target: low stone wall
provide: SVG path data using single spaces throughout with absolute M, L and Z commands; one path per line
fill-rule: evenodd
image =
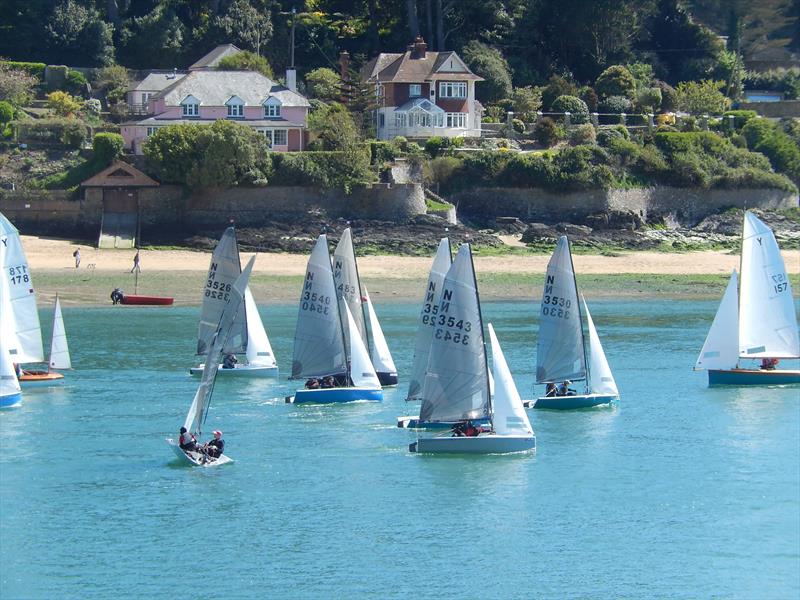
M 73 199 L 69 192 L 58 190 L 51 191 L 39 190 L 22 190 L 20 191 L 3 191 L 0 195 L 0 211 L 19 229 L 25 233 L 32 233 L 62 237 L 74 237 L 91 239 L 98 236 L 103 202 L 86 201 L 82 199 Z
M 765 117 L 772 118 L 777 118 L 800 117 L 800 100 L 786 100 L 778 102 L 746 102 L 740 103 L 738 108 L 745 110 L 754 110 L 759 114 Z
M 484 222 L 502 216 L 516 217 L 526 222 L 539 222 L 553 224 L 561 222 L 582 223 L 599 214 L 613 212 L 632 213 L 643 221 L 665 221 L 674 225 L 693 226 L 707 216 L 730 207 L 747 208 L 780 209 L 798 206 L 798 197 L 785 191 L 770 189 L 707 190 L 663 187 L 617 190 L 599 190 L 558 194 L 538 189 L 522 188 L 474 188 L 457 194 L 449 198 L 457 207 L 460 217 Z

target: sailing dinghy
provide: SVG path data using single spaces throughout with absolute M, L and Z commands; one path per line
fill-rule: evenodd
M 219 365 L 219 376 L 231 376 L 257 378 L 278 377 L 278 369 L 268 337 L 249 287 L 245 291 L 244 305 L 237 316 L 232 335 L 222 354 L 231 354 L 244 353 L 246 358 L 245 362 L 237 362 L 231 366 Z M 234 282 L 241 273 L 239 254 L 234 227 L 229 227 L 224 232 L 212 255 L 211 261 L 203 294 L 203 299 L 198 329 L 197 355 L 205 355 L 210 339 L 214 334 L 222 310 L 226 305 L 228 295 Z M 204 368 L 203 364 L 190 369 L 191 375 L 201 375 Z
M 798 327 L 790 281 L 773 232 L 751 212 L 744 213 L 741 265 L 741 282 L 737 281 L 737 272 L 733 272 L 695 366 L 695 370 L 708 369 L 709 385 L 780 385 L 800 383 L 800 370 L 775 369 L 776 359 L 796 359 L 800 357 L 800 341 L 798 337 Z M 760 359 L 764 367 L 740 367 L 741 360 Z
M 538 336 L 536 382 L 556 386 L 562 383 L 585 380 L 585 386 L 582 393 L 571 392 L 567 395 L 546 395 L 526 404 L 527 407 L 554 409 L 577 409 L 609 404 L 620 396 L 587 305 L 579 300 L 575 275 L 569 243 L 567 236 L 561 236 L 548 264 L 541 305 Z M 582 323 L 581 304 L 586 316 L 589 339 L 588 354 Z
M 486 419 L 489 426 L 472 429 L 478 434 L 461 436 L 448 433 L 430 437 L 420 437 L 409 446 L 409 451 L 416 453 L 456 453 L 489 454 L 529 451 L 535 449 L 535 436 L 491 324 L 489 328 L 492 350 L 495 389 L 494 398 L 490 392 L 489 373 L 484 342 L 481 311 L 470 246 L 464 243 L 460 248 L 444 280 L 431 342 L 430 354 L 421 392 L 422 402 L 420 419 L 426 422 L 457 423 Z
M 298 389 L 293 397 L 287 397 L 287 402 L 336 403 L 356 401 L 380 401 L 384 398 L 381 386 L 365 345 L 361 332 L 347 302 L 338 303 L 336 286 L 326 237 L 323 233 L 318 239 L 309 258 L 300 300 L 294 342 L 291 379 L 308 379 L 307 386 L 313 381 L 321 386 Z M 321 387 L 325 378 L 333 378 L 336 387 Z
M 252 257 L 240 275 L 226 291 L 227 297 L 223 300 L 224 304 L 217 327 L 209 340 L 209 344 L 206 350 L 206 359 L 198 388 L 183 425 L 199 441 L 202 434 L 202 427 L 206 420 L 219 368 L 219 361 L 230 335 L 237 335 L 236 328 L 237 318 L 243 309 L 245 289 L 256 257 Z M 167 437 L 167 442 L 177 457 L 191 465 L 205 467 L 218 466 L 232 462 L 231 458 L 223 453 L 220 457 L 210 457 L 201 452 L 182 450 L 177 441 Z
M 31 274 L 18 231 L 5 216 L 0 213 L 0 263 L 3 273 L 0 283 L 0 334 L 6 342 L 12 362 L 21 366 L 27 363 L 43 363 L 44 359 L 41 330 L 34 289 Z M 49 385 L 63 382 L 63 374 L 47 369 L 27 369 L 23 368 L 23 372 L 18 381 L 26 386 Z
M 0 339 L 0 408 L 9 408 L 19 406 L 22 402 L 22 396 L 20 387 L 9 351 L 5 343 L 5 339 Z

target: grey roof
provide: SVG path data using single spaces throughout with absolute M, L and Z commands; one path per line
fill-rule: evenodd
M 169 71 L 151 72 L 131 90 L 138 91 L 151 91 L 158 92 L 186 76 L 186 71 L 179 72 Z
M 243 101 L 245 106 L 261 106 L 265 100 L 272 96 L 280 100 L 282 106 L 297 107 L 311 107 L 306 98 L 273 81 L 259 73 L 251 71 L 212 71 L 193 71 L 157 94 L 154 99 L 163 98 L 167 106 L 178 106 L 187 96 L 191 95 L 198 99 L 201 106 L 224 106 L 232 96 L 237 96 Z
M 177 119 L 154 116 L 139 121 L 123 123 L 123 125 L 150 126 L 150 127 L 171 125 L 176 124 L 190 124 L 211 125 L 220 119 L 184 118 Z M 302 123 L 297 123 L 289 121 L 283 118 L 272 118 L 268 119 L 229 119 L 232 121 L 245 125 L 253 127 L 303 127 Z
M 190 66 L 188 70 L 193 70 L 215 68 L 222 58 L 240 53 L 242 50 L 232 44 L 225 44 L 216 47 Z

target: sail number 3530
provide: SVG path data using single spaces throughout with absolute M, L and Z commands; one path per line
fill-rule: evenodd
M 563 297 L 544 295 L 542 302 L 541 314 L 544 316 L 548 316 L 558 318 L 569 319 L 570 317 L 571 300 Z

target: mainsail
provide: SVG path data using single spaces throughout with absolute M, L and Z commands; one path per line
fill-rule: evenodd
M 442 284 L 452 261 L 449 239 L 444 237 L 440 242 L 431 268 L 425 291 L 422 307 L 419 316 L 417 332 L 415 341 L 413 365 L 409 377 L 409 387 L 406 399 L 408 401 L 421 399 L 421 393 L 431 347 L 431 341 L 434 333 L 433 322 L 438 310 Z
M 480 306 L 470 246 L 464 243 L 460 248 L 443 282 L 442 292 L 435 318 L 429 358 L 421 395 L 422 401 L 419 420 L 427 422 L 454 421 L 489 417 L 490 413 L 489 381 L 483 335 Z
M 376 371 L 388 373 L 396 373 L 397 370 L 381 327 L 366 287 L 363 287 L 364 299 L 368 314 L 373 345 L 372 346 L 371 357 L 372 363 Z
M 71 361 L 60 303 L 59 297 L 56 296 L 50 353 L 49 364 L 50 368 L 57 369 L 71 369 Z
M 291 378 L 320 377 L 344 373 L 348 370 L 341 322 L 326 236 L 322 234 L 318 239 L 310 255 L 301 296 L 294 340 L 294 348 Z
M 584 343 L 576 282 L 568 240 L 566 236 L 561 236 L 558 241 L 556 248 L 548 264 L 541 304 L 537 353 L 536 382 L 543 383 L 585 379 L 587 374 Z
M 738 361 L 738 279 L 736 270 L 734 269 L 696 363 L 695 369 L 721 369 L 725 370 L 734 368 Z
M 619 394 L 618 389 L 600 341 L 590 313 L 586 304 L 585 299 L 581 298 L 587 321 L 587 326 L 589 334 L 590 363 L 589 376 L 589 391 L 594 394 L 615 395 Z
M 340 240 L 333 254 L 333 273 L 342 321 L 345 324 L 344 304 L 350 309 L 351 315 L 364 345 L 369 348 L 367 333 L 362 305 L 362 295 L 350 228 L 346 228 L 343 232 Z M 349 337 L 349 332 L 345 330 L 346 346 L 350 348 Z
M 0 266 L 2 273 L 0 280 L 0 334 L 3 338 L 13 363 L 42 362 L 44 358 L 41 331 L 34 290 L 30 271 L 18 231 L 2 213 L 0 213 Z
M 254 255 L 248 262 L 245 268 L 240 275 L 232 284 L 216 329 L 210 340 L 209 346 L 199 386 L 185 420 L 184 427 L 196 436 L 200 435 L 201 426 L 204 421 L 210 401 L 219 364 L 228 335 L 232 334 L 238 322 L 238 316 L 243 310 L 243 297 L 255 259 Z
M 492 421 L 496 435 L 523 434 L 533 435 L 533 431 L 516 386 L 493 328 L 490 322 L 488 328 L 492 351 L 492 367 L 495 383 L 495 389 L 492 401 Z
M 275 367 L 276 361 L 265 329 L 252 294 L 248 286 L 245 291 L 245 307 L 248 339 L 246 355 L 247 363 L 252 366 Z
M 221 315 L 230 298 L 233 284 L 242 272 L 234 227 L 228 227 L 213 252 L 203 295 L 201 313 L 198 329 L 197 355 L 201 355 L 206 353 L 216 332 Z M 239 310 L 222 353 L 243 353 L 247 346 L 247 328 L 245 310 Z
M 800 356 L 800 342 L 792 290 L 783 259 L 772 231 L 752 213 L 746 211 L 744 219 L 741 264 L 741 282 L 739 302 L 739 356 L 749 358 L 773 357 L 778 358 L 791 358 Z

